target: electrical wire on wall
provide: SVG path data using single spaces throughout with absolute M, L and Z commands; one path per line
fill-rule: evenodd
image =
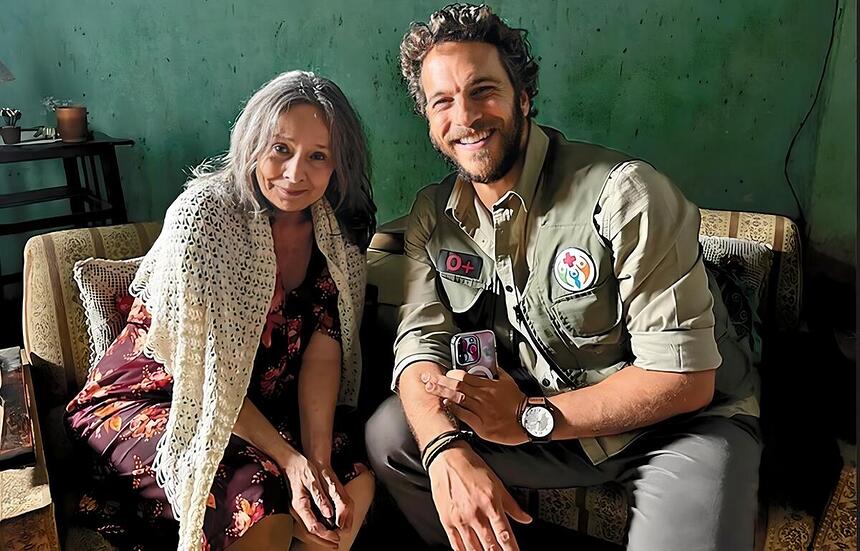
M 824 82 L 831 53 L 835 38 L 837 23 L 843 11 L 840 5 L 841 0 L 835 0 L 834 10 L 830 37 L 822 68 L 821 73 L 811 105 L 802 120 L 797 130 L 793 136 L 786 153 L 784 164 L 784 175 L 798 208 L 798 218 L 797 222 L 802 235 L 806 233 L 806 220 L 804 214 L 804 209 L 789 175 L 789 164 L 792 151 L 801 132 L 817 104 Z

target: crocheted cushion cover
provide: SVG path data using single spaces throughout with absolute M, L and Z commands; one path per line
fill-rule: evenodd
M 763 330 L 760 312 L 760 306 L 766 294 L 768 278 L 773 262 L 773 251 L 770 245 L 744 239 L 713 236 L 700 236 L 704 262 L 714 275 L 721 292 L 722 298 L 739 339 L 746 339 L 754 358 L 754 363 L 758 364 L 761 357 L 761 334 Z
M 745 291 L 749 291 L 751 295 L 758 302 L 765 292 L 767 281 L 773 262 L 773 251 L 770 245 L 745 239 L 719 236 L 708 236 L 700 235 L 699 240 L 702 246 L 703 259 L 721 268 L 731 271 L 743 285 Z
M 89 364 L 90 370 L 97 364 L 124 326 L 128 312 L 127 308 L 122 307 L 130 300 L 129 287 L 142 259 L 116 260 L 89 258 L 75 263 L 73 276 L 80 290 L 80 297 L 86 318 L 90 349 Z

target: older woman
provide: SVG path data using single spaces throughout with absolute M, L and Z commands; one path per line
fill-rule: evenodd
M 310 73 L 295 71 L 276 76 L 250 99 L 233 128 L 229 152 L 216 162 L 204 165 L 168 210 L 161 235 L 143 261 L 130 290 L 134 298 L 125 328 L 91 373 L 87 385 L 67 407 L 67 424 L 75 436 L 93 448 L 108 471 L 101 489 L 95 488 L 82 500 L 82 511 L 93 527 L 122 546 L 148 545 L 165 549 L 177 545 L 175 523 L 167 531 L 157 524 L 179 519 L 179 549 L 288 549 L 294 536 L 304 548 L 349 548 L 372 500 L 374 481 L 335 406 L 355 406 L 360 372 L 358 333 L 365 282 L 364 252 L 375 225 L 366 146 L 357 115 L 335 83 Z

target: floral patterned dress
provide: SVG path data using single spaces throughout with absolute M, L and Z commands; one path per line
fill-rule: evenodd
M 83 390 L 67 405 L 66 422 L 75 439 L 95 451 L 93 481 L 79 503 L 80 521 L 122 549 L 165 549 L 177 547 L 177 525 L 163 490 L 156 484 L 152 463 L 167 422 L 171 400 L 172 378 L 159 363 L 141 353 L 151 319 L 143 304 L 127 296 L 117 302 L 121 311 L 128 312 L 127 325 L 91 373 Z M 247 396 L 294 448 L 301 450 L 297 384 L 302 356 L 314 332 L 320 332 L 339 341 L 340 335 L 336 288 L 321 253 L 315 248 L 304 282 L 288 294 L 282 286 L 279 277 L 254 364 Z M 224 550 L 262 518 L 277 513 L 289 514 L 290 490 L 284 475 L 269 457 L 237 436 L 232 434 L 212 485 L 205 517 L 203 549 Z M 368 469 L 356 441 L 348 435 L 361 434 L 345 411 L 336 412 L 332 451 L 332 467 L 344 484 Z

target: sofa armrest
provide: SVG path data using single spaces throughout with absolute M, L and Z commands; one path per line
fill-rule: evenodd
M 63 399 L 67 399 L 83 385 L 88 371 L 89 346 L 84 312 L 80 301 L 77 287 L 72 278 L 72 269 L 75 262 L 89 257 L 125 259 L 143 255 L 147 252 L 160 231 L 160 223 L 136 223 L 112 226 L 57 231 L 32 237 L 25 245 L 23 271 L 23 328 L 24 348 L 33 361 L 37 356 L 48 368 L 52 379 L 50 386 L 58 392 Z
M 785 216 L 761 213 L 700 209 L 701 218 L 700 235 L 730 237 L 763 243 L 770 246 L 774 252 L 774 260 L 768 280 L 768 294 L 765 304 L 765 316 L 774 322 L 774 328 L 780 331 L 794 330 L 798 327 L 801 309 L 802 287 L 802 263 L 800 233 L 796 224 Z

